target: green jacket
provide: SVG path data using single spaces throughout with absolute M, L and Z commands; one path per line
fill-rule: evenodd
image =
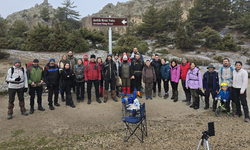
M 34 87 L 38 87 L 42 85 L 43 84 L 38 84 L 42 81 L 40 80 L 43 80 L 43 68 L 39 66 L 37 67 L 34 66 L 34 65 L 30 65 L 32 66 L 28 67 L 27 72 L 28 84 L 30 85 L 33 81 L 36 85 L 31 86 Z

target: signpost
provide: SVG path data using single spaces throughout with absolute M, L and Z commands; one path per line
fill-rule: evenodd
M 108 17 L 92 17 L 92 26 L 103 27 L 109 27 L 109 53 L 112 54 L 112 32 L 111 27 L 128 27 L 128 18 L 113 18 L 110 16 Z

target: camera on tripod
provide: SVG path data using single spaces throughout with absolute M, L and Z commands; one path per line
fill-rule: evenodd
M 208 130 L 203 132 L 202 131 L 202 136 L 200 140 L 199 144 L 197 148 L 197 150 L 199 150 L 200 146 L 203 146 L 203 142 L 204 144 L 204 149 L 206 150 L 210 150 L 210 148 L 208 140 L 209 136 L 215 136 L 214 123 L 215 122 L 208 122 Z

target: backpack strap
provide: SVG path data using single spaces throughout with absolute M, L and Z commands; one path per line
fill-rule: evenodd
M 11 79 L 12 77 L 12 76 L 14 72 L 14 68 L 12 66 L 11 69 Z
M 221 77 L 223 73 L 223 67 L 221 67 Z

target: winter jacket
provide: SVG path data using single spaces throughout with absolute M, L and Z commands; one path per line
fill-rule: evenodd
M 119 76 L 119 69 L 120 63 L 119 58 L 117 61 L 113 60 L 116 65 L 116 70 L 117 68 L 116 73 L 117 71 L 117 76 Z
M 54 66 L 50 66 L 49 62 L 45 67 L 44 70 L 44 77 L 43 77 L 46 84 L 49 85 L 58 85 L 59 83 L 59 72 L 58 65 L 55 64 Z
M 233 79 L 233 87 L 236 88 L 240 89 L 240 92 L 243 93 L 244 93 L 248 86 L 248 75 L 247 71 L 241 68 L 239 71 L 234 70 L 233 73 L 234 78 Z
M 68 60 L 65 61 L 61 60 L 58 62 L 59 75 L 64 68 L 65 63 L 62 62 L 66 62 L 70 64 L 70 68 L 72 68 L 72 65 L 70 61 Z
M 186 79 L 186 87 L 189 87 L 191 89 L 195 89 L 202 88 L 202 76 L 198 68 L 196 67 L 192 70 L 190 69 L 187 74 Z
M 78 82 L 84 82 L 85 80 L 85 65 L 82 63 L 81 65 L 77 64 L 78 65 L 75 65 L 74 69 L 73 73 L 74 71 L 75 77 L 75 81 Z
M 170 66 L 170 73 L 171 81 L 174 82 L 178 83 L 180 78 L 180 67 L 177 63 L 177 65 L 173 67 L 174 66 Z
M 130 78 L 131 76 L 131 63 L 129 62 L 125 62 L 127 63 L 123 62 L 120 64 L 119 71 L 120 71 L 119 74 L 122 79 L 126 78 Z
M 72 55 L 73 56 L 67 56 L 67 58 L 70 62 L 71 66 L 71 68 L 74 68 L 77 63 L 77 59 Z
M 43 80 L 43 68 L 39 66 L 30 65 L 32 66 L 28 67 L 27 72 L 28 84 L 30 85 L 33 81 L 35 85 L 32 85 L 32 87 L 38 87 L 42 85 L 43 84 L 38 84 L 42 82 L 40 81 Z
M 135 61 L 135 56 L 134 51 L 130 56 L 131 62 Z M 140 55 L 140 58 L 143 63 L 144 61 L 142 54 L 141 54 L 138 52 L 136 53 Z
M 190 62 L 187 62 L 184 66 L 183 63 L 180 65 L 181 71 L 181 80 L 186 80 L 186 77 L 188 72 L 190 68 Z
M 203 89 L 208 89 L 208 83 L 211 82 L 213 83 L 213 90 L 215 91 L 219 91 L 220 86 L 219 85 L 219 81 L 218 74 L 215 70 L 213 73 L 213 80 L 211 81 L 209 81 L 209 73 L 211 72 L 208 71 L 204 73 L 203 78 Z
M 84 64 L 86 68 L 87 66 L 87 64 L 91 61 L 87 60 L 87 62 L 84 58 L 83 60 L 83 64 Z
M 131 65 L 131 76 L 140 77 L 142 76 L 142 71 L 144 66 L 144 62 L 139 59 L 139 61 L 133 61 Z
M 169 80 L 170 76 L 170 68 L 168 60 L 166 63 L 162 65 L 160 70 L 162 79 L 164 79 L 165 81 L 165 79 Z
M 234 70 L 232 66 L 231 65 L 229 66 L 224 66 L 220 68 L 218 72 L 219 80 L 219 84 L 223 83 L 223 82 L 227 83 L 230 88 L 232 86 L 233 76 L 233 72 Z
M 128 62 L 132 63 L 131 62 L 131 60 L 129 56 L 128 55 L 127 53 L 128 60 L 127 58 Z M 123 55 L 120 59 L 121 64 L 123 61 Z
M 85 67 L 85 81 L 92 80 L 101 80 L 101 72 L 99 67 L 97 63 L 98 62 L 94 62 L 90 61 L 87 65 L 87 67 Z
M 225 100 L 229 102 L 230 102 L 230 92 L 228 88 L 226 92 L 225 92 L 222 90 L 220 90 L 219 94 L 215 97 L 217 98 L 221 97 L 221 100 Z
M 106 59 L 105 63 L 104 61 L 102 72 L 104 80 L 105 79 L 115 78 L 117 75 L 117 70 L 116 66 L 117 66 L 115 62 L 112 60 L 111 59 L 109 63 L 108 59 Z
M 156 76 L 155 71 L 153 66 L 149 65 L 150 66 L 145 66 L 142 71 L 143 81 L 145 83 L 151 83 L 156 82 Z
M 152 62 L 151 61 L 151 65 L 152 67 L 153 65 L 155 72 L 157 78 L 161 78 L 161 74 L 160 70 L 162 65 L 161 62 L 160 58 L 157 62 L 154 58 Z
M 28 84 L 27 75 L 25 69 L 26 68 L 20 69 L 23 67 L 18 68 L 14 66 L 13 65 L 14 71 L 12 75 L 11 74 L 12 70 L 10 67 L 8 70 L 6 78 L 6 81 L 9 82 L 8 87 L 10 89 L 15 89 L 28 88 Z M 19 75 L 21 79 L 20 81 L 15 81 L 16 77 L 17 79 Z M 24 69 L 24 73 L 23 71 Z
M 74 72 L 69 69 L 65 69 L 61 72 L 61 76 L 64 81 L 66 87 L 67 86 L 72 86 L 74 82 L 75 77 Z

